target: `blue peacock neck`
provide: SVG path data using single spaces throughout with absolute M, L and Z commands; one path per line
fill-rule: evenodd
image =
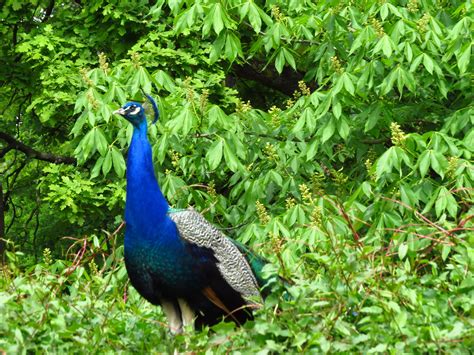
M 150 144 L 147 137 L 147 122 L 144 118 L 139 125 L 134 127 L 133 134 L 128 154 L 127 165 L 127 188 L 125 214 L 125 218 L 127 225 L 127 229 L 126 238 L 138 238 L 143 239 L 156 238 L 155 232 L 160 225 L 167 224 L 167 213 L 169 206 L 160 189 L 155 176 L 152 160 L 152 153 Z

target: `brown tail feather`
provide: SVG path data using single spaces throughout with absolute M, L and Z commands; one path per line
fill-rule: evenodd
M 220 299 L 215 292 L 211 287 L 205 287 L 202 291 L 205 296 L 215 305 L 221 309 L 236 322 L 236 324 L 240 325 L 240 323 L 232 313 Z

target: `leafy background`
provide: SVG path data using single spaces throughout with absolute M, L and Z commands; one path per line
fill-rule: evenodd
M 1 54 L 0 59 L 0 232 L 3 263 L 0 284 L 0 350 L 9 353 L 42 352 L 173 351 L 265 353 L 274 352 L 468 352 L 473 345 L 474 262 L 473 185 L 474 124 L 472 78 L 473 9 L 470 1 L 264 1 L 216 0 L 104 1 L 8 1 L 0 9 Z M 125 195 L 125 160 L 132 127 L 111 112 L 130 99 L 144 101 L 140 88 L 156 97 L 162 117 L 150 130 L 157 176 L 164 193 L 174 208 L 192 205 L 230 236 L 244 242 L 273 262 L 271 268 L 294 281 L 286 299 L 278 285 L 254 320 L 238 330 L 228 323 L 170 338 L 161 310 L 146 303 L 129 285 L 123 263 L 123 232 L 122 217 Z

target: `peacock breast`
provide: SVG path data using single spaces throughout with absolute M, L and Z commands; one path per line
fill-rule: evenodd
M 126 232 L 125 245 L 125 263 L 132 285 L 146 298 L 153 303 L 158 303 L 158 299 L 162 296 L 172 296 L 177 297 L 188 294 L 193 288 L 197 290 L 201 288 L 204 281 L 204 275 L 199 274 L 199 267 L 194 259 L 188 252 L 180 240 L 172 241 L 161 238 L 142 240 L 138 242 L 132 238 L 127 238 Z

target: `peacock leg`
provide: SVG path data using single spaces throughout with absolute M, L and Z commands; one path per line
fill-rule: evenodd
M 181 317 L 181 313 L 178 304 L 172 301 L 165 300 L 161 300 L 161 304 L 164 312 L 168 321 L 168 325 L 171 333 L 174 335 L 182 333 L 183 327 L 183 323 Z
M 183 326 L 185 327 L 189 325 L 194 325 L 194 320 L 195 316 L 194 312 L 189 305 L 184 299 L 180 298 L 178 298 L 178 303 L 181 311 L 181 315 Z

